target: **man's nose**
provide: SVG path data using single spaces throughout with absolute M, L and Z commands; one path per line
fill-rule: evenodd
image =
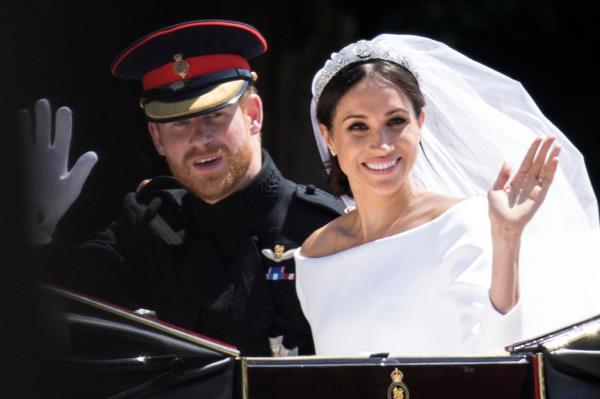
M 212 128 L 207 127 L 205 123 L 200 119 L 191 121 L 191 125 L 192 133 L 190 139 L 191 142 L 200 143 L 208 142 L 214 140 L 214 132 Z

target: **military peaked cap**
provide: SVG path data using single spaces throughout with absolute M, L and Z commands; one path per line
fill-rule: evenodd
M 112 74 L 120 78 L 141 80 L 143 89 L 140 104 L 149 120 L 156 122 L 166 122 L 212 112 L 236 102 L 248 87 L 256 78 L 256 74 L 252 72 L 248 60 L 266 52 L 268 45 L 262 35 L 252 26 L 235 21 L 215 20 L 198 20 L 178 24 L 158 30 L 136 41 L 117 56 L 112 65 Z

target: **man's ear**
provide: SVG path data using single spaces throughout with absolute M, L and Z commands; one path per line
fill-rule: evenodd
M 248 122 L 251 134 L 259 134 L 261 131 L 263 120 L 263 107 L 261 97 L 257 94 L 250 94 L 246 100 L 243 108 Z
M 165 151 L 163 142 L 162 137 L 160 133 L 159 128 L 157 124 L 153 122 L 148 122 L 148 129 L 154 145 L 156 150 L 159 154 L 163 156 L 165 155 Z

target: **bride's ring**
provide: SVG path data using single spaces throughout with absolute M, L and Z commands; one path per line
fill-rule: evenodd
M 538 184 L 538 185 L 543 186 L 544 182 L 544 178 L 539 176 L 536 179 L 536 180 Z

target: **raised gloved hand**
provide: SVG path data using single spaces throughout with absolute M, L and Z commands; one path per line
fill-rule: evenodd
M 71 110 L 66 107 L 59 108 L 56 112 L 55 118 L 54 139 L 52 135 L 52 113 L 50 103 L 45 99 L 40 99 L 35 104 L 32 118 L 31 111 L 23 109 L 18 112 L 20 129 L 24 139 L 25 154 L 29 171 L 29 190 L 31 199 L 30 222 L 33 227 L 33 243 L 44 244 L 50 242 L 55 229 L 58 222 L 78 196 L 87 177 L 98 159 L 96 153 L 90 151 L 81 156 L 70 171 L 68 171 L 68 162 L 72 128 L 72 117 Z

